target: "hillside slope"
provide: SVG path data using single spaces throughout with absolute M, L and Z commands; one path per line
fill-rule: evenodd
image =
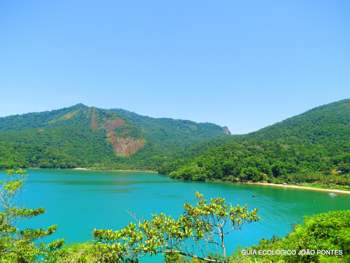
M 346 99 L 318 107 L 317 107 L 297 116 L 285 120 L 242 137 L 244 139 L 249 140 L 253 139 L 260 140 L 268 140 L 272 141 L 279 140 L 283 140 L 289 142 L 312 143 L 321 142 L 329 143 L 330 142 L 341 147 L 342 143 L 349 140 L 350 130 L 350 99 Z
M 169 119 L 156 119 L 133 114 L 134 118 L 138 118 L 142 124 L 137 126 L 126 116 L 127 111 L 105 110 L 86 106 L 81 103 L 71 107 L 58 110 L 36 113 L 31 113 L 0 118 L 0 142 L 3 149 L 9 148 L 8 153 L 0 155 L 0 167 L 5 168 L 21 165 L 23 167 L 45 167 L 60 168 L 80 166 L 87 167 L 91 166 L 113 168 L 154 168 L 162 159 L 157 156 L 177 150 L 181 150 L 211 138 L 219 137 L 224 135 L 222 127 L 212 124 L 199 124 L 187 121 L 176 120 L 176 128 L 171 126 Z M 30 154 L 31 158 L 25 156 L 24 151 Z M 48 152 L 52 154 L 43 154 Z
M 316 108 L 297 116 L 247 135 L 233 137 L 222 146 L 210 148 L 200 155 L 189 157 L 181 162 L 167 162 L 159 169 L 159 173 L 168 174 L 172 177 L 193 180 L 258 181 L 278 182 L 283 181 L 290 182 L 307 181 L 311 182 L 318 181 L 327 182 L 331 180 L 336 183 L 349 185 L 350 181 L 346 176 L 350 171 L 350 100 L 344 100 Z
M 111 109 L 108 111 L 116 112 L 128 118 L 132 123 L 134 125 L 141 130 L 147 141 L 152 143 L 163 149 L 171 152 L 184 149 L 210 139 L 230 134 L 229 130 L 225 127 L 221 127 L 211 123 L 197 123 L 192 121 L 167 118 L 155 118 L 144 116 L 128 111 L 121 109 Z

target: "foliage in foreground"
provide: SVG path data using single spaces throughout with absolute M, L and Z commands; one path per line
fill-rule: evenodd
M 238 204 L 235 208 L 231 204 L 225 205 L 225 198 L 212 198 L 210 203 L 203 199 L 203 195 L 197 192 L 198 203 L 194 206 L 187 203 L 184 204 L 184 213 L 177 220 L 164 214 L 154 215 L 152 220 L 148 220 L 138 221 L 138 224 L 131 223 L 123 229 L 118 231 L 104 230 L 94 230 L 93 236 L 97 239 L 99 244 L 103 244 L 103 258 L 100 260 L 116 260 L 127 260 L 130 262 L 137 262 L 137 258 L 146 254 L 169 253 L 173 255 L 177 254 L 209 262 L 226 262 L 226 251 L 225 236 L 235 230 L 241 230 L 245 225 L 260 220 L 257 214 L 257 209 L 248 212 L 247 205 L 241 208 Z M 210 258 L 210 245 L 216 245 L 221 248 L 222 259 Z
M 45 212 L 44 208 L 33 209 L 21 208 L 16 204 L 16 198 L 21 192 L 25 178 L 23 170 L 8 170 L 9 180 L 3 180 L 0 192 L 1 203 L 0 218 L 0 262 L 68 262 L 138 262 L 139 258 L 147 254 L 153 255 L 159 253 L 165 254 L 165 263 L 206 262 L 256 262 L 350 262 L 350 211 L 334 211 L 305 218 L 305 223 L 295 226 L 293 232 L 284 238 L 274 237 L 270 240 L 261 239 L 258 245 L 245 249 L 246 255 L 239 251 L 235 254 L 228 256 L 226 250 L 225 236 L 235 230 L 240 230 L 247 224 L 258 221 L 257 210 L 248 211 L 247 206 L 241 207 L 234 207 L 230 204 L 226 205 L 224 198 L 212 198 L 210 203 L 197 192 L 198 201 L 194 206 L 185 202 L 183 215 L 176 219 L 164 214 L 154 215 L 152 220 L 138 220 L 138 224 L 131 223 L 123 229 L 117 231 L 107 230 L 94 230 L 95 243 L 78 243 L 62 247 L 65 240 L 57 240 L 48 244 L 34 242 L 55 232 L 57 226 L 52 226 L 47 229 L 26 229 L 21 231 L 16 227 L 16 223 L 39 215 Z M 264 255 L 254 254 L 254 251 L 278 251 L 296 251 L 295 255 Z M 213 244 L 221 248 L 218 254 L 213 254 L 211 250 Z
M 301 224 L 295 225 L 293 231 L 286 238 L 280 238 L 274 235 L 271 240 L 263 239 L 259 241 L 259 245 L 254 245 L 251 247 L 247 247 L 243 250 L 240 248 L 232 255 L 227 258 L 227 262 L 234 263 L 244 262 L 255 263 L 275 263 L 314 262 L 350 262 L 350 210 L 346 211 L 332 211 L 315 215 L 311 217 L 305 216 L 305 221 Z M 168 254 L 165 261 L 167 263 L 180 263 L 191 262 L 180 255 Z M 296 251 L 295 255 L 281 255 L 276 251 Z M 259 252 L 265 252 L 265 255 L 259 255 Z M 211 255 L 217 258 L 218 255 Z M 274 255 L 269 254 L 274 253 Z
M 271 262 L 278 262 L 282 260 L 285 262 L 350 262 L 350 210 L 346 211 L 331 211 L 327 213 L 322 213 L 311 217 L 305 216 L 305 221 L 301 224 L 295 226 L 293 232 L 286 237 L 281 239 L 275 236 L 270 240 L 263 239 L 259 241 L 259 245 L 246 248 L 247 254 L 252 254 L 242 259 L 258 260 L 261 259 L 268 260 Z M 251 255 L 255 252 L 260 250 L 270 251 L 292 250 L 296 250 L 296 255 L 266 255 L 262 256 L 256 255 Z
M 54 241 L 48 244 L 33 242 L 54 233 L 57 228 L 56 224 L 46 229 L 26 229 L 20 231 L 16 225 L 18 222 L 32 218 L 45 213 L 45 208 L 30 209 L 17 206 L 16 198 L 21 192 L 26 175 L 24 175 L 25 171 L 20 169 L 15 172 L 14 170 L 8 170 L 7 173 L 11 179 L 1 181 L 2 185 L 0 192 L 0 197 L 1 201 L 0 206 L 0 262 L 33 262 L 40 257 L 45 262 L 54 262 L 63 255 L 64 252 L 60 249 L 66 239 L 63 239 Z
M 257 214 L 257 209 L 248 212 L 247 206 L 242 207 L 238 206 L 234 208 L 231 204 L 225 205 L 225 198 L 212 198 L 210 203 L 207 203 L 202 194 L 196 193 L 198 200 L 197 205 L 184 204 L 184 213 L 177 220 L 164 214 L 154 215 L 152 220 L 138 220 L 138 224 L 131 223 L 123 229 L 117 231 L 107 230 L 94 230 L 93 234 L 97 242 L 94 244 L 89 242 L 81 244 L 77 243 L 64 247 L 66 253 L 59 262 L 138 262 L 138 259 L 148 254 L 152 256 L 162 252 L 165 256 L 165 262 L 169 263 L 174 262 L 228 262 L 228 257 L 226 254 L 225 236 L 235 230 L 240 230 L 248 224 L 260 220 Z M 214 255 L 211 251 L 213 244 L 221 248 L 221 255 Z M 186 257 L 193 258 L 187 261 Z
M 0 193 L 1 202 L 0 219 L 0 262 L 33 262 L 38 260 L 45 262 L 138 262 L 138 258 L 148 254 L 166 253 L 177 254 L 209 262 L 226 262 L 226 251 L 225 236 L 235 230 L 241 230 L 245 225 L 260 220 L 256 209 L 249 212 L 247 206 L 241 207 L 234 207 L 230 204 L 226 205 L 224 198 L 212 198 L 210 204 L 204 199 L 202 194 L 196 193 L 198 200 L 197 204 L 193 205 L 184 203 L 184 213 L 177 220 L 164 214 L 154 215 L 152 220 L 138 220 L 138 225 L 131 223 L 120 231 L 104 230 L 94 230 L 93 235 L 97 242 L 95 244 L 89 243 L 75 244 L 62 248 L 65 239 L 57 240 L 48 244 L 34 242 L 54 233 L 57 228 L 56 224 L 46 229 L 31 229 L 19 230 L 16 224 L 21 221 L 43 214 L 46 210 L 42 207 L 37 209 L 19 208 L 16 198 L 21 192 L 26 177 L 25 170 L 15 170 L 7 170 L 10 180 L 1 180 L 2 186 Z M 218 245 L 222 251 L 222 256 L 218 258 L 212 257 L 210 245 Z

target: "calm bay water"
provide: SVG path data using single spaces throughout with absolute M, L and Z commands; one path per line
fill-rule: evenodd
M 274 235 L 285 236 L 292 230 L 292 224 L 302 223 L 304 215 L 310 215 L 335 210 L 343 210 L 350 209 L 350 195 L 342 194 L 332 197 L 326 192 L 265 186 L 218 183 L 192 182 L 169 179 L 162 175 L 137 172 L 106 172 L 59 170 L 40 170 L 32 169 L 26 171 L 29 176 L 25 185 L 25 191 L 21 196 L 20 202 L 30 208 L 44 207 L 47 212 L 42 215 L 24 222 L 20 226 L 39 228 L 57 224 L 59 229 L 52 237 L 48 237 L 44 241 L 66 237 L 67 243 L 84 242 L 93 239 L 90 235 L 94 228 L 101 229 L 107 228 L 116 230 L 122 228 L 133 220 L 127 211 L 134 213 L 139 217 L 150 219 L 152 214 L 162 212 L 177 217 L 183 212 L 182 204 L 186 202 L 195 203 L 196 199 L 194 195 L 196 191 L 203 193 L 206 200 L 212 197 L 225 197 L 227 201 L 233 204 L 248 205 L 250 209 L 258 208 L 262 221 L 249 225 L 241 231 L 235 231 L 230 234 L 227 241 L 229 253 L 233 253 L 239 244 L 243 247 L 258 243 L 259 239 L 270 238 Z M 155 258 L 145 258 L 141 262 L 162 262 L 162 256 Z M 5 172 L 0 170 L 0 177 L 4 178 Z M 251 195 L 256 195 L 255 199 Z

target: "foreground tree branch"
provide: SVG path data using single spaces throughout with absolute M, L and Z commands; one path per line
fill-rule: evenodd
M 26 176 L 24 170 L 18 169 L 20 170 L 8 170 L 7 174 L 11 179 L 0 181 L 2 185 L 0 188 L 0 262 L 33 262 L 40 257 L 42 262 L 55 262 L 64 255 L 64 251 L 60 250 L 66 239 L 57 240 L 47 244 L 42 243 L 38 244 L 33 242 L 35 241 L 52 234 L 56 231 L 57 227 L 55 224 L 47 229 L 26 229 L 21 231 L 17 228 L 16 223 L 32 218 L 45 213 L 45 209 L 41 207 L 36 209 L 21 208 L 17 203 L 17 198 L 19 194 L 21 194 Z
M 246 204 L 244 207 L 239 206 L 233 207 L 232 204 L 225 205 L 225 198 L 212 198 L 210 203 L 203 199 L 203 195 L 197 192 L 195 195 L 199 200 L 194 206 L 187 203 L 184 204 L 184 213 L 177 220 L 162 213 L 160 215 L 154 214 L 152 220 L 138 220 L 138 225 L 131 223 L 123 229 L 117 231 L 107 230 L 94 230 L 93 235 L 97 241 L 97 245 L 102 250 L 104 257 L 100 260 L 106 260 L 112 262 L 117 262 L 121 260 L 126 260 L 126 262 L 138 262 L 137 258 L 149 254 L 166 253 L 178 254 L 189 257 L 196 258 L 210 262 L 226 262 L 226 257 L 225 236 L 235 230 L 240 230 L 248 224 L 260 220 L 257 215 L 258 211 L 255 209 L 249 212 Z M 222 248 L 223 260 L 207 258 L 211 248 L 209 244 L 215 244 Z

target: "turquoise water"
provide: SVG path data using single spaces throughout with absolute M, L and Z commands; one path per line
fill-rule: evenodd
M 26 172 L 29 176 L 25 185 L 25 190 L 21 197 L 20 202 L 30 208 L 44 207 L 47 212 L 42 215 L 24 222 L 20 226 L 39 228 L 58 224 L 58 230 L 52 237 L 48 237 L 45 241 L 66 237 L 68 243 L 88 241 L 92 239 L 91 235 L 94 228 L 101 229 L 107 228 L 116 230 L 122 228 L 133 220 L 128 211 L 147 219 L 151 219 L 151 214 L 164 212 L 177 218 L 183 211 L 182 204 L 186 202 L 196 203 L 196 199 L 194 195 L 196 191 L 203 193 L 206 200 L 212 197 L 225 197 L 227 201 L 233 204 L 248 205 L 250 209 L 258 208 L 262 221 L 249 225 L 241 231 L 235 231 L 230 234 L 226 242 L 229 253 L 233 253 L 239 244 L 244 247 L 257 244 L 259 239 L 270 238 L 274 235 L 285 236 L 292 230 L 292 224 L 301 223 L 304 215 L 311 215 L 328 211 L 350 209 L 350 195 L 338 193 L 336 197 L 330 197 L 327 192 L 266 186 L 182 181 L 170 179 L 162 175 L 137 172 L 106 172 L 59 170 L 39 170 L 33 169 Z M 141 262 L 162 262 L 162 256 L 155 258 L 144 258 Z M 5 172 L 0 170 L 0 177 L 3 178 Z M 256 195 L 255 199 L 252 195 Z

